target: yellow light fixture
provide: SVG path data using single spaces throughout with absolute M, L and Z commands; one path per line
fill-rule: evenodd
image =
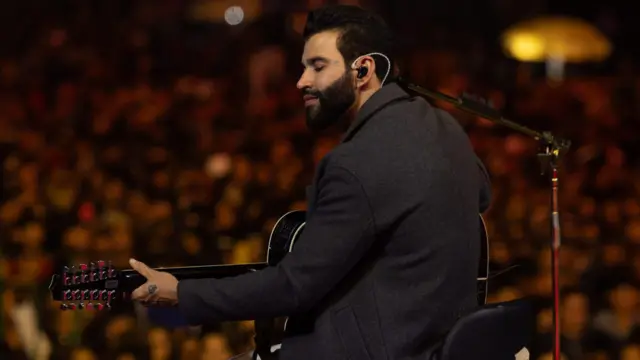
M 506 48 L 510 56 L 521 61 L 537 61 L 545 58 L 545 43 L 543 39 L 533 34 L 525 33 L 516 33 L 505 38 Z
M 599 62 L 604 60 L 611 54 L 612 46 L 608 39 L 596 28 L 587 22 L 578 18 L 558 16 L 537 18 L 519 23 L 506 30 L 502 36 L 502 45 L 506 55 L 523 62 L 547 62 L 548 74 L 551 78 L 562 79 L 565 63 Z

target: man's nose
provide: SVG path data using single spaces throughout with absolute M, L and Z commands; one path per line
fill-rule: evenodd
M 302 74 L 296 85 L 299 90 L 301 90 L 305 88 L 310 88 L 312 84 L 311 77 L 306 70 L 302 73 Z

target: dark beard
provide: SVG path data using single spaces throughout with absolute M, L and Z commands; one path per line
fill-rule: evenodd
M 313 131 L 319 131 L 324 130 L 339 121 L 347 112 L 355 102 L 355 92 L 353 88 L 353 80 L 350 72 L 345 71 L 344 75 L 322 91 L 318 90 L 305 89 L 304 93 L 317 97 L 319 101 L 316 105 L 306 107 L 306 126 Z

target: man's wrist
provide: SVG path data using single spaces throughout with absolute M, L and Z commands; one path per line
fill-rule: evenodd
M 175 286 L 173 290 L 172 296 L 174 300 L 174 306 L 177 306 L 179 302 L 179 295 L 178 297 L 179 291 L 179 287 L 180 281 L 177 281 Z

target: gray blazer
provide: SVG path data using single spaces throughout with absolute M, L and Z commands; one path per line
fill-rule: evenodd
M 342 140 L 320 163 L 308 192 L 308 217 L 304 232 L 292 252 L 277 266 L 232 278 L 180 281 L 178 290 L 180 310 L 190 323 L 199 324 L 221 321 L 289 316 L 280 354 L 282 360 L 348 359 L 367 360 L 428 359 L 457 319 L 477 308 L 476 283 L 480 245 L 478 214 L 489 206 L 490 184 L 484 168 L 477 158 L 463 129 L 452 116 L 431 106 L 424 99 L 411 96 L 396 84 L 389 84 L 374 94 L 364 105 Z

